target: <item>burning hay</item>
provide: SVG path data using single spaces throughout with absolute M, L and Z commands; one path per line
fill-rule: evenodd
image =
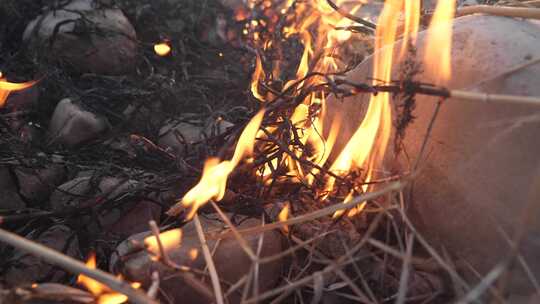
M 454 0 L 438 0 L 433 11 L 422 10 L 420 0 L 390 0 L 372 3 L 323 0 L 301 1 L 139 1 L 72 0 L 43 6 L 27 1 L 10 2 L 1 8 L 25 20 L 1 25 L 2 32 L 17 32 L 21 37 L 1 36 L 0 121 L 0 184 L 6 199 L 0 203 L 0 241 L 11 245 L 0 248 L 7 259 L 2 264 L 0 299 L 25 304 L 40 298 L 83 303 L 303 303 L 386 302 L 407 303 L 531 299 L 536 296 L 538 267 L 531 257 L 536 254 L 535 192 L 537 153 L 533 139 L 540 93 L 532 81 L 538 73 L 538 25 L 526 18 L 538 18 L 538 10 L 509 7 L 461 7 Z M 54 292 L 44 292 L 41 283 L 54 284 Z M 69 285 L 87 290 L 75 293 Z M 86 265 L 78 261 L 91 255 Z M 481 12 L 498 16 L 470 15 Z

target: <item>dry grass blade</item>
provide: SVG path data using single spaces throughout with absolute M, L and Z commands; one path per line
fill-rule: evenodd
M 197 214 L 194 215 L 194 221 L 196 228 L 197 233 L 200 241 L 203 253 L 210 275 L 216 301 L 217 304 L 224 304 L 224 300 L 219 279 L 216 268 L 205 238 L 203 229 L 201 223 Z
M 407 294 L 409 277 L 410 276 L 411 266 L 412 253 L 414 242 L 414 234 L 410 234 L 407 240 L 407 246 L 405 258 L 404 258 L 402 271 L 400 276 L 400 280 L 397 298 L 396 303 L 401 304 L 405 303 Z
M 511 259 L 507 259 L 497 264 L 483 279 L 482 279 L 480 283 L 470 290 L 464 297 L 455 303 L 464 304 L 478 301 L 482 302 L 481 296 L 485 293 L 485 291 L 491 287 L 504 272 L 508 265 Z
M 486 14 L 499 16 L 519 18 L 534 19 L 540 19 L 540 9 L 532 8 L 506 7 L 501 6 L 479 5 L 472 6 L 468 6 L 460 8 L 456 11 L 456 17 L 474 14 Z

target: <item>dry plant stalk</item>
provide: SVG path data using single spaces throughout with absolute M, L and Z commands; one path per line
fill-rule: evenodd
M 540 19 L 540 9 L 534 8 L 510 7 L 499 6 L 481 5 L 476 5 L 459 8 L 456 12 L 456 17 L 474 14 L 487 14 L 491 15 L 509 17 L 531 19 Z
M 82 274 L 95 280 L 107 286 L 113 290 L 123 294 L 127 296 L 130 302 L 137 304 L 156 304 L 158 303 L 142 292 L 131 287 L 130 284 L 111 275 L 99 269 L 92 269 L 88 267 L 82 262 L 30 240 L 24 238 L 0 228 L 0 241 L 19 249 L 30 253 L 37 256 L 50 263 L 58 266 L 76 275 Z

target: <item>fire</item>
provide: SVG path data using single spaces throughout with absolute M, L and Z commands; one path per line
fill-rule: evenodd
M 247 125 L 240 136 L 232 158 L 231 160 L 227 160 L 221 161 L 217 158 L 210 158 L 205 163 L 201 180 L 182 198 L 181 203 L 184 207 L 189 207 L 190 211 L 187 215 L 188 220 L 192 218 L 200 207 L 211 200 L 218 201 L 222 199 L 225 193 L 227 181 L 228 177 L 233 170 L 240 162 L 244 158 L 251 155 L 253 150 L 255 138 L 264 116 L 264 110 L 260 110 L 251 120 Z M 174 214 L 174 207 L 169 212 Z
M 177 247 L 181 244 L 182 236 L 182 230 L 178 228 L 163 232 L 159 234 L 159 240 L 165 251 L 169 250 L 172 248 Z M 148 251 L 149 251 L 158 256 L 160 252 L 158 241 L 155 236 L 149 236 L 144 239 L 144 244 Z
M 36 83 L 35 81 L 26 82 L 22 83 L 16 83 L 8 82 L 6 77 L 3 76 L 2 72 L 0 72 L 0 109 L 4 106 L 9 95 L 12 91 L 18 91 L 23 90 L 30 87 Z
M 438 2 L 429 27 L 425 52 L 424 65 L 425 63 L 427 69 L 431 71 L 435 77 L 435 84 L 442 84 L 450 78 L 451 74 L 451 62 L 452 26 L 451 20 L 453 19 L 455 10 L 455 0 L 439 0 Z
M 283 168 L 287 174 L 284 178 L 311 186 L 321 186 L 322 199 L 347 193 L 345 202 L 350 202 L 355 194 L 368 191 L 370 182 L 379 177 L 379 172 L 384 172 L 384 161 L 392 131 L 392 109 L 390 93 L 380 92 L 370 98 L 364 118 L 358 122 L 358 127 L 346 145 L 331 164 L 327 162 L 339 132 L 341 120 L 339 116 L 327 125 L 322 124 L 326 113 L 326 90 L 305 92 L 306 88 L 327 86 L 328 79 L 334 79 L 333 73 L 345 68 L 345 62 L 340 62 L 338 47 L 351 38 L 353 33 L 344 29 L 354 23 L 332 8 L 326 0 L 302 1 L 289 0 L 279 6 L 270 1 L 264 1 L 258 4 L 253 1 L 248 1 L 248 8 L 253 9 L 257 4 L 283 13 L 294 12 L 285 21 L 276 40 L 257 30 L 267 25 L 270 32 L 276 28 L 277 21 L 271 18 L 251 20 L 249 14 L 237 12 L 237 20 L 246 20 L 245 31 L 255 47 L 262 51 L 281 54 L 282 39 L 295 39 L 303 45 L 301 58 L 293 78 L 288 80 L 277 58 L 264 63 L 272 68 L 266 74 L 264 68 L 261 52 L 257 54 L 255 67 L 250 86 L 252 95 L 260 101 L 270 102 L 280 93 L 285 96 L 302 97 L 295 108 L 287 111 L 290 132 L 295 134 L 295 140 L 288 144 L 289 152 L 264 164 L 257 173 L 266 185 L 270 181 L 271 173 Z M 415 47 L 420 24 L 420 0 L 387 0 L 379 17 L 375 35 L 375 52 L 373 56 L 373 84 L 390 83 L 393 67 L 400 64 L 393 59 L 402 60 L 410 47 Z M 269 126 L 257 133 L 263 115 L 260 111 L 248 125 L 242 134 L 232 159 L 223 161 L 213 157 L 206 161 L 201 179 L 184 197 L 180 203 L 191 208 L 187 218 L 192 218 L 198 208 L 210 200 L 220 200 L 224 194 L 228 177 L 241 160 L 253 151 L 254 138 L 267 139 L 279 128 Z M 440 80 L 448 79 L 450 72 L 451 21 L 455 5 L 453 0 L 440 0 L 431 23 L 424 62 L 430 70 L 440 66 Z M 336 187 L 336 178 L 322 176 L 320 168 L 303 166 L 303 159 L 327 169 L 335 176 L 345 177 L 352 172 L 360 172 L 360 179 L 346 192 Z M 348 216 L 360 214 L 367 203 L 363 202 L 346 212 Z M 279 221 L 285 221 L 291 212 L 288 203 L 279 214 Z M 261 151 L 272 151 L 272 144 L 261 140 L 258 144 Z M 261 82 L 273 87 L 264 95 L 260 90 Z M 400 36 L 403 42 L 399 50 L 392 46 Z M 272 86 L 274 80 L 284 80 L 285 85 Z M 349 10 L 350 15 L 362 8 L 360 4 Z M 342 216 L 346 211 L 335 212 L 334 217 Z M 336 1 L 339 6 L 346 1 Z M 403 23 L 398 16 L 403 13 Z
M 417 34 L 419 29 L 420 13 L 420 7 L 421 5 L 420 0 L 404 0 L 404 8 L 405 18 L 404 31 L 402 39 L 402 45 L 400 54 L 400 58 L 404 58 L 405 55 L 408 49 L 409 45 L 415 45 Z
M 257 53 L 256 60 L 256 65 L 251 84 L 251 91 L 254 97 L 261 101 L 264 101 L 265 99 L 259 91 L 258 87 L 261 80 L 264 80 L 265 76 L 264 69 L 263 71 L 261 56 Z
M 157 55 L 163 57 L 169 55 L 171 51 L 171 47 L 168 42 L 162 42 L 154 45 L 154 50 Z
M 125 303 L 128 299 L 128 297 L 120 293 L 113 291 L 108 287 L 95 280 L 81 274 L 77 279 L 77 283 L 82 285 L 96 297 L 96 303 L 101 304 L 118 304 Z M 87 267 L 94 269 L 96 268 L 96 258 L 95 253 L 91 253 L 86 263 Z M 141 283 L 135 282 L 130 284 L 134 288 L 139 288 Z
M 280 212 L 278 216 L 279 221 L 284 222 L 282 221 L 286 221 L 289 217 L 290 211 L 290 204 L 291 203 L 287 202 Z M 284 225 L 282 228 L 285 233 L 289 233 L 289 229 L 287 225 Z
M 331 171 L 339 175 L 343 175 L 350 171 L 366 166 L 368 170 L 365 176 L 365 181 L 370 181 L 373 176 L 373 169 L 377 166 L 381 165 L 391 133 L 391 127 L 392 121 L 391 116 L 390 97 L 390 93 L 380 93 L 371 97 L 366 114 L 360 125 L 349 141 L 331 166 Z M 376 31 L 376 49 L 379 49 L 394 42 L 397 34 L 398 21 L 396 17 L 399 12 L 401 5 L 399 0 L 388 0 L 385 5 L 379 19 L 380 21 Z M 393 59 L 393 48 L 390 47 L 383 51 L 374 53 L 374 66 L 373 79 L 388 82 L 391 80 L 391 71 Z M 331 191 L 334 185 L 335 179 L 330 177 L 326 186 L 326 191 Z

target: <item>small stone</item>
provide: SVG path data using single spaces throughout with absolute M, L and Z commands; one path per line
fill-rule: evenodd
M 120 9 L 96 9 L 96 3 L 92 0 L 73 0 L 60 9 L 51 10 L 39 16 L 28 24 L 23 35 L 23 39 L 31 44 L 36 50 L 47 54 L 49 58 L 54 59 L 58 58 L 68 63 L 76 70 L 82 73 L 86 72 L 111 75 L 124 74 L 132 70 L 136 60 L 137 52 L 137 37 L 134 29 Z M 50 52 L 42 46 L 50 46 Z
M 153 261 L 150 255 L 144 251 L 137 251 L 133 245 L 133 241 L 143 242 L 144 238 L 150 235 L 148 231 L 133 236 L 119 245 L 111 260 L 111 271 L 118 270 L 128 279 L 135 279 L 145 285 L 149 284 L 152 272 L 159 271 L 161 280 L 160 285 L 162 296 L 167 298 L 174 303 L 207 303 L 207 299 L 185 284 L 180 276 L 174 276 L 175 270 L 171 269 L 159 262 Z M 218 241 L 209 235 L 217 236 L 218 232 L 225 231 L 225 226 L 220 220 L 201 217 L 201 223 L 206 236 L 208 245 L 213 254 L 213 260 L 221 281 L 233 284 L 249 273 L 252 266 L 251 261 L 234 237 L 223 238 Z M 180 246 L 170 248 L 167 252 L 172 261 L 178 264 L 201 270 L 205 270 L 206 264 L 194 223 L 190 222 L 182 228 L 183 236 Z M 280 277 L 283 264 L 283 259 L 259 265 L 259 292 L 264 292 L 275 286 Z M 268 231 L 263 234 L 263 243 L 260 257 L 266 257 L 276 255 L 284 250 L 281 234 L 276 231 Z M 256 253 L 260 235 L 255 234 L 243 236 L 251 249 Z M 250 218 L 239 221 L 238 229 L 262 225 L 260 220 Z M 229 298 L 230 303 L 238 303 L 241 297 L 240 293 L 233 293 Z M 209 284 L 207 279 L 203 284 Z
M 96 115 L 83 109 L 79 104 L 75 103 L 71 100 L 66 98 L 60 101 L 56 107 L 51 120 L 49 128 L 49 137 L 51 142 L 63 144 L 71 147 L 96 138 L 102 133 L 109 128 L 109 123 L 107 119 Z
M 14 170 L 15 175 L 17 176 L 19 187 L 19 193 L 26 199 L 32 202 L 39 203 L 47 200 L 56 187 L 64 181 L 66 177 L 66 172 L 63 166 L 50 166 L 42 169 L 38 169 L 19 167 Z
M 57 282 L 65 278 L 68 274 L 63 270 L 53 266 L 44 261 L 40 258 L 16 249 L 7 263 L 9 267 L 3 274 L 3 279 L 8 285 L 13 286 L 24 284 L 29 284 L 46 280 L 49 282 Z M 36 236 L 34 232 L 27 235 L 25 238 L 32 239 L 41 244 L 75 258 L 80 259 L 80 254 L 78 244 L 78 240 L 74 232 L 67 227 L 62 225 L 56 225 L 51 227 L 44 232 Z
M 179 158 L 191 154 L 197 144 L 208 138 L 222 134 L 235 124 L 231 123 L 222 119 L 218 119 L 208 126 L 205 127 L 199 122 L 169 121 L 160 129 L 159 136 L 158 145 L 175 153 Z
M 109 208 L 101 204 L 114 203 L 110 201 L 119 198 L 133 191 L 139 186 L 139 182 L 133 180 L 129 180 L 113 177 L 96 178 L 92 177 L 93 172 L 84 172 L 80 176 L 59 186 L 59 189 L 52 194 L 50 200 L 52 208 L 56 211 L 70 209 L 93 207 L 97 213 L 97 217 L 83 217 L 82 222 L 87 223 L 84 228 L 91 233 L 99 233 L 103 232 L 124 238 L 135 233 L 148 230 L 148 222 L 152 220 L 159 222 L 161 211 L 161 206 L 153 202 L 137 199 L 123 201 L 116 206 Z
M 9 168 L 0 165 L 0 210 L 19 209 L 25 208 L 26 206 L 25 202 L 21 198 L 18 193 L 18 189 L 14 181 L 14 177 L 10 172 Z
M 152 220 L 159 224 L 161 211 L 162 210 L 161 206 L 156 203 L 147 200 L 138 201 L 131 209 L 125 208 L 128 210 L 113 209 L 113 212 L 119 212 L 120 214 L 116 215 L 120 218 L 114 222 L 114 218 L 109 221 L 113 223 L 103 223 L 105 230 L 111 233 L 124 238 L 137 233 L 143 232 L 148 230 L 148 223 Z

